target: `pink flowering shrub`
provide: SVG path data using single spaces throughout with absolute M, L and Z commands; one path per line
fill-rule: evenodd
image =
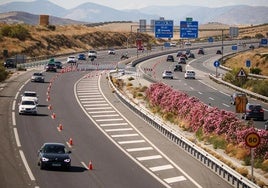
M 160 83 L 155 83 L 150 86 L 146 91 L 146 97 L 150 105 L 154 107 L 159 107 L 162 113 L 169 113 L 171 112 L 179 118 L 177 119 L 182 119 L 188 122 L 189 126 L 188 130 L 195 132 L 201 129 L 205 135 L 210 135 L 210 134 L 222 136 L 229 142 L 239 145 L 245 145 L 245 136 L 250 132 L 257 132 L 253 127 L 249 127 L 238 118 L 235 113 L 208 106 L 195 97 L 190 97 L 186 94 L 182 92 L 173 89 L 167 85 Z M 268 131 L 263 130 L 258 132 L 261 138 L 261 143 L 255 150 L 255 155 L 260 159 L 268 159 Z

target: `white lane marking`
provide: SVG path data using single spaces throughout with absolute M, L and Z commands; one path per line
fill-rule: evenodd
M 179 176 L 177 177 L 167 178 L 163 180 L 170 184 L 170 183 L 181 182 L 179 181 L 184 181 L 187 179 L 183 176 Z
M 219 92 L 227 96 L 229 96 L 231 95 L 221 91 Z
M 153 148 L 151 147 L 142 147 L 140 148 L 134 148 L 126 149 L 126 151 L 130 152 L 143 151 L 153 150 Z
M 108 124 L 100 124 L 101 127 L 114 126 L 127 125 L 129 124 L 127 123 L 110 123 Z
M 85 169 L 89 170 L 88 166 L 83 162 L 80 163 L 84 166 Z
M 201 95 L 204 93 L 201 92 L 197 92 Z
M 12 112 L 12 125 L 15 126 L 16 126 L 16 123 L 15 112 Z
M 122 128 L 118 129 L 105 129 L 106 132 L 110 132 L 123 131 L 130 131 L 134 129 L 131 128 Z
M 112 107 L 97 107 L 93 108 L 85 108 L 85 110 L 101 110 L 112 109 Z M 88 105 L 83 105 L 85 107 Z
M 137 157 L 137 160 L 141 161 L 150 160 L 156 159 L 160 159 L 163 157 L 160 155 L 155 155 L 151 156 L 139 157 Z
M 18 93 L 19 95 L 19 93 L 25 85 L 27 83 L 25 83 L 19 88 Z
M 221 104 L 225 106 L 227 107 L 231 107 L 230 106 L 224 103 Z
M 105 111 L 88 111 L 89 114 L 96 114 L 109 113 L 116 113 L 116 111 L 112 110 L 109 110 Z
M 79 96 L 79 100 L 81 98 L 88 98 L 88 94 L 85 95 L 79 94 L 78 98 Z M 95 93 L 93 94 L 98 94 L 96 93 Z
M 14 133 L 15 137 L 15 142 L 16 140 L 17 147 L 21 147 L 21 145 L 18 133 L 17 128 L 13 128 Z
M 14 100 L 12 104 L 12 110 L 14 111 L 16 107 L 16 100 Z
M 95 118 L 106 117 L 117 117 L 120 115 L 118 114 L 105 114 L 101 115 L 93 115 L 91 116 Z
M 79 100 L 82 101 L 88 101 L 90 103 L 103 103 L 107 101 L 103 100 L 93 100 L 89 98 L 83 98 Z
M 206 83 L 200 80 L 198 80 L 198 81 L 207 86 L 217 91 L 219 90 Z
M 19 93 L 20 92 L 17 92 L 14 99 L 17 100 Z
M 159 171 L 166 170 L 174 168 L 172 165 L 161 165 L 163 166 L 158 166 L 149 168 L 150 170 L 154 172 Z
M 100 119 L 95 121 L 97 122 L 101 122 L 114 121 L 122 121 L 125 119 L 119 118 L 115 119 Z
M 19 150 L 20 155 L 24 165 L 29 176 L 32 181 L 35 181 L 35 178 L 28 164 L 24 154 L 22 150 Z
M 124 144 L 128 144 L 139 143 L 143 143 L 146 141 L 144 140 L 132 140 L 128 141 L 119 141 L 118 143 L 122 145 Z
M 139 134 L 135 134 L 137 133 L 133 134 L 125 134 L 115 135 L 111 135 L 112 138 L 127 137 L 139 136 Z
M 209 98 L 210 100 L 214 100 L 214 98 L 210 97 Z
M 106 103 L 102 104 L 90 104 L 89 105 L 90 101 L 81 101 L 82 104 L 87 104 L 87 107 L 96 106 L 96 105 L 99 106 L 108 106 L 110 105 Z
M 189 88 L 192 90 L 194 90 L 194 88 L 192 87 Z

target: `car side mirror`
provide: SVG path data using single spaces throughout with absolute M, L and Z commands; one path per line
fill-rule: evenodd
M 71 154 L 73 152 L 69 151 L 67 153 Z

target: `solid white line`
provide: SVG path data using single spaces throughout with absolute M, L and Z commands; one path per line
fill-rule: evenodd
M 15 112 L 12 112 L 12 122 L 13 126 L 16 126 L 16 123 Z
M 192 87 L 189 88 L 192 90 L 194 90 L 194 88 Z
M 118 129 L 105 129 L 106 132 L 110 132 L 123 131 L 129 131 L 134 129 L 131 128 L 122 128 Z
M 137 160 L 142 161 L 148 160 L 159 159 L 163 157 L 160 155 L 154 155 L 152 156 L 138 157 Z
M 105 114 L 101 115 L 93 115 L 92 117 L 96 118 L 103 117 L 117 117 L 120 115 L 118 114 Z
M 32 172 L 28 164 L 24 154 L 22 150 L 19 150 L 20 155 L 25 167 L 27 172 L 29 176 L 32 181 L 35 181 L 35 177 L 34 177 Z
M 114 121 L 122 121 L 124 119 L 120 118 L 116 118 L 118 119 L 104 119 L 96 120 L 96 122 L 101 122 Z
M 142 148 L 137 148 L 125 149 L 129 152 L 131 152 L 142 151 L 153 150 L 153 148 L 151 147 L 140 147 Z
M 12 110 L 15 110 L 16 106 L 16 100 L 14 100 L 12 106 Z
M 115 135 L 111 135 L 112 138 L 125 137 L 139 136 L 139 134 L 135 134 L 137 133 L 133 134 L 125 134 Z
M 221 91 L 219 92 L 227 96 L 231 96 L 230 95 L 224 92 Z
M 209 98 L 210 100 L 214 100 L 214 98 L 210 97 Z
M 102 95 L 88 95 L 88 98 L 98 98 L 96 97 L 101 98 L 102 98 Z M 90 94 L 89 92 L 88 94 Z
M 19 92 L 17 92 L 14 99 L 16 100 L 18 98 Z
M 114 126 L 128 125 L 128 123 L 112 123 L 108 124 L 100 124 L 101 127 Z
M 149 168 L 150 170 L 154 172 L 159 171 L 166 170 L 174 168 L 172 165 L 161 165 L 163 166 L 158 166 Z
M 146 141 L 144 140 L 133 140 L 129 141 L 123 141 L 117 142 L 122 145 L 125 144 L 139 143 L 143 143 Z
M 197 92 L 201 95 L 204 93 L 201 92 Z
M 221 104 L 225 106 L 227 107 L 231 107 L 230 106 L 224 103 Z
M 88 166 L 83 162 L 80 163 L 85 167 L 83 168 L 87 168 L 85 169 L 89 170 Z
M 170 184 L 171 183 L 173 183 L 181 181 L 185 181 L 187 179 L 183 176 L 179 176 L 177 177 L 167 178 L 163 180 Z
M 16 140 L 17 147 L 21 147 L 21 145 L 18 133 L 17 128 L 13 128 L 14 133 L 15 137 L 15 142 Z

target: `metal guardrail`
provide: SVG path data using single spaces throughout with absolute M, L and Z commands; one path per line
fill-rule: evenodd
M 125 104 L 133 111 L 141 117 L 152 126 L 181 148 L 203 164 L 210 169 L 219 176 L 228 182 L 233 186 L 237 188 L 261 188 L 249 180 L 245 177 L 241 175 L 237 172 L 201 148 L 194 143 L 189 141 L 182 135 L 167 126 L 163 120 L 159 118 L 152 115 L 149 111 L 144 108 L 140 107 L 134 103 L 125 96 L 115 87 L 110 78 L 111 74 L 117 71 L 111 71 L 108 76 L 110 85 L 111 85 L 119 99 Z

